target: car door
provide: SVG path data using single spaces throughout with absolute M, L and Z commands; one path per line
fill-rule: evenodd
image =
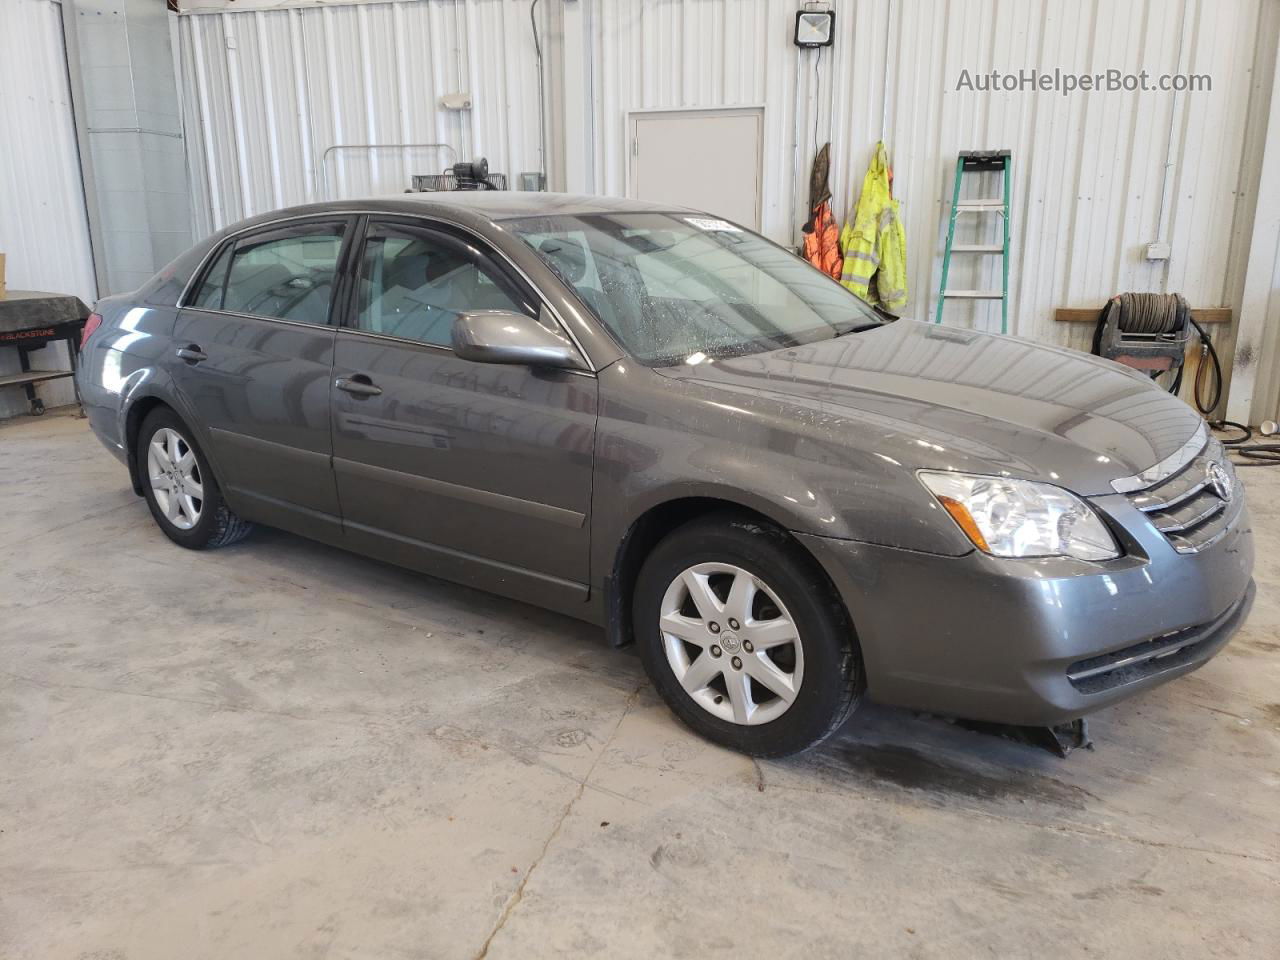
M 553 323 L 534 291 L 494 252 L 476 240 L 418 220 L 370 219 L 355 265 L 356 278 L 344 324 L 338 331 L 333 368 L 334 464 L 347 541 L 354 547 L 451 579 L 552 606 L 584 601 L 588 579 L 589 511 L 598 383 L 592 373 L 473 362 L 457 358 L 451 347 L 452 323 L 461 312 L 480 309 L 514 310 Z
M 174 331 L 176 354 L 170 365 L 174 384 L 196 418 L 233 508 L 244 516 L 331 540 L 341 535 L 337 493 L 330 462 L 332 452 L 329 390 L 334 343 L 334 294 L 341 263 L 354 228 L 356 218 L 328 216 L 269 226 L 233 237 L 216 254 L 177 319 Z

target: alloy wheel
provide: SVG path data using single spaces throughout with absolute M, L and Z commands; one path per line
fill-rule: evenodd
M 722 720 L 743 725 L 764 724 L 780 717 L 794 702 L 803 682 L 803 647 L 796 623 L 771 588 L 753 573 L 732 564 L 712 562 L 690 566 L 672 581 L 662 599 L 659 626 L 668 663 L 681 687 L 703 709 Z
M 190 444 L 177 430 L 162 426 L 152 437 L 147 449 L 147 476 L 156 503 L 168 523 L 181 530 L 190 530 L 199 522 L 204 502 L 203 484 L 198 461 Z

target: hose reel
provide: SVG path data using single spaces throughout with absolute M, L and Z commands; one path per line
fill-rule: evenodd
M 1173 369 L 1181 370 L 1191 331 L 1191 312 L 1186 300 L 1181 294 L 1123 293 L 1108 301 L 1100 315 L 1094 338 L 1093 352 L 1155 376 Z
M 1179 294 L 1125 293 L 1112 298 L 1102 309 L 1094 332 L 1092 353 L 1118 361 L 1155 377 L 1170 370 L 1177 371 L 1168 390 L 1176 395 L 1181 385 L 1185 352 L 1193 329 L 1199 336 L 1201 353 L 1192 394 L 1195 406 L 1215 431 L 1236 430 L 1240 436 L 1222 438 L 1221 442 L 1240 459 L 1232 461 L 1238 466 L 1280 465 L 1280 444 L 1250 444 L 1254 433 L 1248 425 L 1212 417 L 1222 398 L 1223 380 L 1222 364 L 1209 333 L 1193 319 L 1186 300 Z M 1262 431 L 1265 436 L 1276 431 L 1276 423 L 1267 420 Z

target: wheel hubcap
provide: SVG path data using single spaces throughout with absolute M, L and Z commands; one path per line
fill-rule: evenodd
M 767 723 L 782 715 L 794 702 L 803 681 L 803 646 L 793 619 L 768 584 L 741 567 L 722 563 L 702 563 L 688 568 L 672 581 L 662 599 L 660 621 L 664 650 L 677 681 L 700 707 L 723 720 L 747 726 Z
M 152 436 L 147 453 L 147 472 L 149 483 L 157 505 L 168 522 L 178 529 L 189 530 L 199 522 L 204 501 L 202 478 L 194 452 L 187 440 L 171 428 L 161 428 Z

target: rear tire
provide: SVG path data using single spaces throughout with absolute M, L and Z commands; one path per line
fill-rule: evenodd
M 812 558 L 781 529 L 739 515 L 724 512 L 691 522 L 667 535 L 654 549 L 641 568 L 633 603 L 635 634 L 644 666 L 657 691 L 683 722 L 708 740 L 755 757 L 780 757 L 806 750 L 837 731 L 857 707 L 865 684 L 859 648 L 846 611 L 828 578 Z
M 190 549 L 209 549 L 228 545 L 244 538 L 252 529 L 252 524 L 241 519 L 228 508 L 206 459 L 189 429 L 173 411 L 167 408 L 158 408 L 146 416 L 137 436 L 137 467 L 144 495 L 156 523 L 173 542 Z

